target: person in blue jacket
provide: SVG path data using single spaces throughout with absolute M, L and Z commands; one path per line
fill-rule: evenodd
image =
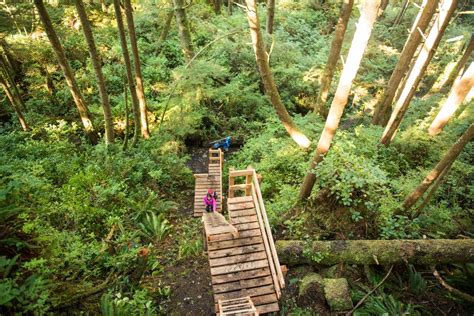
M 232 140 L 232 137 L 228 136 L 227 137 L 216 141 L 211 143 L 211 145 L 213 149 L 217 149 L 221 148 L 225 151 L 228 151 L 229 147 L 230 148 Z

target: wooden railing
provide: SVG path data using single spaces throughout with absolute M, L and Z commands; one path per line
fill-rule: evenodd
M 229 170 L 229 190 L 228 197 L 231 198 L 242 192 L 244 196 L 252 196 L 261 230 L 265 248 L 267 255 L 278 298 L 281 296 L 281 290 L 285 285 L 284 277 L 277 254 L 265 207 L 260 188 L 259 181 L 257 174 L 253 168 L 249 167 L 245 170 Z M 245 177 L 245 183 L 236 183 L 236 178 L 240 177 Z
M 220 210 L 222 213 L 224 202 L 224 198 L 222 194 L 222 175 L 223 171 L 224 155 L 223 151 L 219 148 L 220 149 L 209 149 L 208 159 L 209 159 L 208 163 L 208 167 L 214 164 L 219 164 L 220 168 L 220 169 L 219 190 L 218 195 L 219 196 L 221 201 Z

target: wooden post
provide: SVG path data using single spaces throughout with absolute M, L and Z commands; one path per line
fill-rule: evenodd
M 233 198 L 234 196 L 234 188 L 233 188 L 235 181 L 234 176 L 231 174 L 234 169 L 235 168 L 230 168 L 229 171 L 229 191 L 228 196 L 229 198 Z

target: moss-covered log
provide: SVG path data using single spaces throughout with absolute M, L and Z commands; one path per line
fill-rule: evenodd
M 433 240 L 362 240 L 328 241 L 315 241 L 309 245 L 303 241 L 290 241 L 280 240 L 276 242 L 277 251 L 281 264 L 294 265 L 308 263 L 317 263 L 323 265 L 333 265 L 342 262 L 353 264 L 379 264 L 384 265 L 405 262 L 416 264 L 424 264 L 429 265 L 433 264 L 474 262 L 474 240 L 470 239 L 451 240 L 445 239 L 437 239 Z

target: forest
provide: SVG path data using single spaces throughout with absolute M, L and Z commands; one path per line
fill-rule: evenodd
M 211 253 L 203 237 L 203 218 L 193 216 L 196 175 L 207 172 L 210 143 L 230 137 L 231 147 L 224 152 L 221 201 L 224 215 L 230 213 L 232 170 L 255 169 L 258 189 L 281 264 L 285 282 L 275 310 L 266 309 L 276 315 L 473 315 L 474 303 L 474 4 L 468 0 L 100 0 L 3 0 L 0 8 L 0 314 L 207 315 L 215 314 L 215 282 L 210 273 Z M 249 295 L 256 305 L 270 295 L 254 298 L 257 285 L 245 290 L 241 280 L 242 296 Z

